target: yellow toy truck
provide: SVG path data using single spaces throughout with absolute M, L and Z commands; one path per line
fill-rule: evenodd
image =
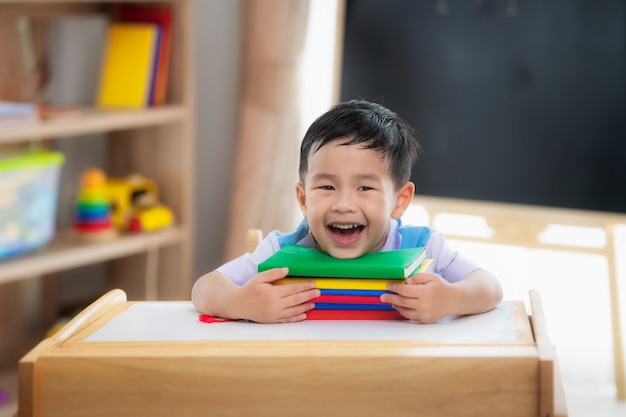
M 174 216 L 172 210 L 159 202 L 158 187 L 154 181 L 139 175 L 134 175 L 124 178 L 111 178 L 107 180 L 107 193 L 111 208 L 111 214 L 113 223 L 118 229 L 136 232 L 149 232 L 170 226 L 174 221 Z

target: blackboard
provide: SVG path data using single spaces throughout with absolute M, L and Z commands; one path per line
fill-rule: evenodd
M 423 0 L 348 0 L 346 6 L 341 91 L 341 100 L 361 98 L 379 102 L 397 113 L 411 124 L 418 133 L 423 153 L 412 174 L 417 194 L 626 213 L 626 30 L 626 9 L 624 0 L 583 1 L 507 0 Z

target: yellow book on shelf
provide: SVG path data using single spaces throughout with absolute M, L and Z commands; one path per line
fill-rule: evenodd
M 112 22 L 108 28 L 96 105 L 104 107 L 128 107 L 141 108 L 148 106 L 156 55 L 158 47 L 159 28 L 157 24 L 143 23 L 132 23 Z

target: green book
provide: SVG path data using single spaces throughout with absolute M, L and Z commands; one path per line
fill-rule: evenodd
M 289 267 L 289 276 L 351 278 L 392 278 L 403 279 L 409 277 L 415 273 L 426 256 L 425 247 L 412 248 L 383 252 L 368 253 L 358 258 L 348 259 L 340 259 L 332 257 L 327 253 L 314 248 L 305 247 L 292 244 L 288 244 L 266 260 L 258 265 L 259 272 L 274 268 Z

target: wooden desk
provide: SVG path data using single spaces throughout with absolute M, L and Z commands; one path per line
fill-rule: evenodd
M 194 415 L 265 416 L 399 416 L 432 415 L 459 416 L 537 416 L 566 415 L 554 348 L 548 343 L 539 294 L 531 291 L 533 314 L 529 319 L 523 302 L 503 302 L 496 309 L 481 315 L 452 318 L 429 326 L 405 321 L 310 321 L 288 324 L 262 324 L 243 322 L 200 323 L 197 314 L 189 302 L 127 302 L 125 292 L 116 289 L 106 294 L 76 317 L 54 336 L 44 340 L 19 362 L 19 416 L 190 416 Z

